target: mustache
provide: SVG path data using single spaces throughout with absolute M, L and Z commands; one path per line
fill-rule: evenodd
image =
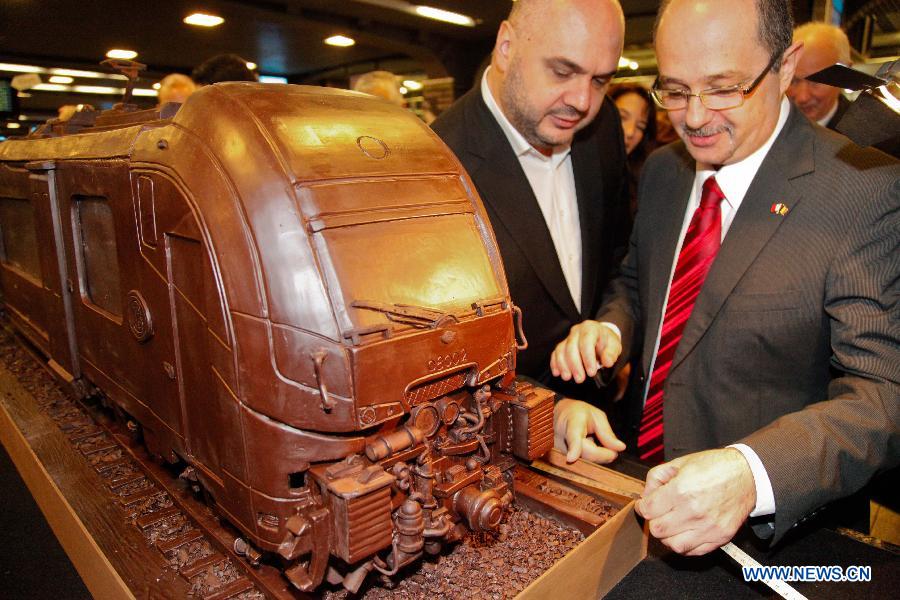
M 727 133 L 731 135 L 733 131 L 732 127 L 726 124 L 715 126 L 707 126 L 699 128 L 693 128 L 683 124 L 681 127 L 683 134 L 692 137 L 706 137 L 721 133 Z
M 566 119 L 583 119 L 588 115 L 587 111 L 581 111 L 571 106 L 567 105 L 566 106 L 549 111 L 549 115 L 560 117 Z

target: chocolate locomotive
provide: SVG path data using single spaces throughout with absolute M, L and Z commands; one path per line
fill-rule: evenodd
M 216 510 L 242 531 L 241 550 L 253 561 L 263 552 L 279 561 L 293 586 L 308 592 L 327 579 L 355 591 L 371 570 L 387 574 L 473 529 L 495 528 L 512 497 L 512 465 L 544 454 L 553 445 L 551 393 L 514 382 L 517 310 L 511 303 L 496 243 L 475 189 L 455 158 L 430 130 L 406 110 L 355 93 L 297 86 L 234 83 L 203 87 L 182 106 L 165 105 L 161 110 L 81 113 L 68 124 L 50 124 L 29 137 L 0 143 L 0 282 L 9 319 L 47 356 L 58 373 L 84 395 L 96 387 L 127 417 L 139 423 L 149 450 L 173 463 L 182 462 L 213 500 Z

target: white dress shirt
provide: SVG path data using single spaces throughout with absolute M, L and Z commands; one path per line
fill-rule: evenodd
M 500 126 L 519 161 L 533 191 L 541 210 L 555 248 L 558 259 L 570 293 L 577 309 L 581 311 L 582 269 L 582 245 L 579 216 L 570 146 L 554 147 L 552 155 L 546 156 L 533 147 L 509 121 L 495 100 L 487 82 L 488 67 L 481 81 L 482 96 L 488 108 Z
M 837 112 L 839 107 L 839 101 L 836 99 L 832 107 L 826 115 L 816 122 L 823 127 L 827 127 L 828 123 L 834 116 Z
M 718 171 L 697 169 L 691 196 L 684 215 L 677 249 L 670 273 L 665 300 L 663 304 L 663 315 L 668 301 L 668 294 L 680 250 L 692 217 L 700 203 L 703 184 L 709 176 L 714 175 L 725 197 L 721 205 L 722 226 L 721 230 L 723 242 L 738 210 L 758 170 L 778 135 L 783 128 L 791 109 L 788 99 L 784 97 L 781 104 L 779 118 L 773 132 L 763 145 L 753 153 L 739 162 L 721 167 Z M 773 514 L 775 510 L 774 494 L 771 483 L 764 466 L 753 449 L 743 444 L 735 444 L 730 446 L 740 451 L 748 462 L 753 474 L 756 490 L 756 505 L 750 516 L 759 516 Z M 659 345 L 663 318 L 660 320 L 660 327 L 657 332 L 652 361 L 648 372 L 652 374 Z M 648 376 L 644 394 L 645 403 L 650 380 Z M 727 398 L 723 398 L 722 402 L 727 402 Z

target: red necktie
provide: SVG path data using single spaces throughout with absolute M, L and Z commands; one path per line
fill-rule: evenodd
M 663 387 L 684 328 L 708 272 L 714 260 L 721 243 L 721 202 L 725 197 L 713 175 L 704 182 L 700 205 L 695 211 L 685 236 L 672 279 L 661 331 L 659 345 L 641 421 L 638 440 L 638 452 L 641 459 L 654 464 L 663 461 Z

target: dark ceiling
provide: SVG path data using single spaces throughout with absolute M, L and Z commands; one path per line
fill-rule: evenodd
M 290 82 L 345 85 L 350 75 L 378 68 L 430 78 L 453 77 L 458 91 L 468 88 L 476 71 L 491 49 L 496 29 L 511 7 L 510 0 L 273 0 L 0 0 L 0 63 L 8 63 L 95 70 L 109 48 L 124 48 L 139 51 L 138 61 L 149 65 L 141 84 L 146 87 L 169 72 L 189 72 L 207 57 L 230 51 L 258 64 L 259 73 L 287 77 Z M 650 31 L 660 0 L 621 0 L 627 19 L 626 55 L 652 57 L 649 51 Z M 20 110 L 46 113 L 61 104 L 85 102 L 103 105 L 107 100 L 73 94 L 34 91 L 30 97 L 20 100 Z M 414 4 L 425 4 L 473 16 L 476 26 L 464 27 L 422 18 L 407 11 Z M 197 9 L 224 17 L 224 25 L 209 29 L 185 25 L 181 19 Z M 338 32 L 356 38 L 357 44 L 347 49 L 323 45 L 323 39 Z M 825 0 L 793 0 L 797 20 L 809 20 L 813 6 Z M 846 0 L 847 5 L 896 4 L 896 0 Z M 93 85 L 123 85 L 119 82 L 94 80 Z M 15 73 L 0 71 L 0 78 L 11 78 Z M 153 98 L 143 98 L 142 102 L 152 104 Z
M 287 77 L 292 82 L 321 82 L 384 66 L 432 77 L 452 76 L 467 86 L 480 63 L 490 51 L 497 28 L 510 9 L 511 0 L 423 0 L 416 2 L 473 16 L 476 26 L 464 27 L 423 18 L 390 6 L 412 6 L 411 2 L 392 0 L 169 0 L 163 2 L 115 0 L 1 0 L 0 5 L 0 62 L 25 63 L 48 67 L 95 69 L 109 48 L 127 48 L 140 52 L 137 60 L 148 65 L 147 78 L 154 80 L 172 71 L 189 73 L 198 64 L 215 53 L 232 52 L 258 64 L 260 73 Z M 645 46 L 659 0 L 625 0 L 624 4 L 629 20 L 629 45 Z M 209 29 L 185 25 L 181 19 L 198 9 L 224 17 L 224 25 Z M 325 46 L 323 38 L 339 33 L 354 37 L 358 43 L 348 49 Z

